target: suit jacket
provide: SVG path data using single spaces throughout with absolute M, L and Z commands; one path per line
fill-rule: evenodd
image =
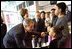
M 69 32 L 67 20 L 65 19 L 65 15 L 64 17 L 60 18 L 57 19 L 57 21 L 55 25 L 55 27 L 59 27 L 59 28 L 63 27 L 65 29 L 62 30 L 62 34 L 65 36 L 69 35 Z
M 35 22 L 35 31 L 40 32 L 46 31 L 45 30 L 45 21 L 41 19 L 40 20 L 39 18 L 37 23 L 34 17 L 33 21 Z
M 60 41 L 59 39 L 59 45 L 63 45 L 68 37 L 69 37 L 69 31 L 67 21 L 65 18 L 65 16 L 61 18 L 58 18 L 56 23 L 55 26 L 56 27 L 62 28 L 60 27 L 65 28 L 61 31 L 62 33 L 62 37 Z
M 32 34 L 37 35 L 39 35 L 33 32 L 31 34 L 27 32 L 24 31 L 24 28 L 22 24 L 18 24 L 18 25 L 14 27 L 7 33 L 6 34 L 3 40 L 3 45 L 4 43 L 5 48 L 32 48 L 32 46 L 31 42 L 32 36 L 30 35 L 34 35 Z
M 53 16 L 52 23 L 53 27 L 55 25 L 58 18 L 57 16 Z
M 50 48 L 58 48 L 58 39 L 55 39 L 51 41 L 49 47 Z

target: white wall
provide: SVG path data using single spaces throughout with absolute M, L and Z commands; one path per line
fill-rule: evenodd
M 38 1 L 39 7 L 42 6 L 44 6 L 39 9 L 40 11 L 43 10 L 47 12 L 50 11 L 53 6 L 54 5 L 50 5 L 50 1 Z M 41 10 L 41 8 L 42 8 L 42 9 Z
M 4 16 L 6 25 L 7 25 L 7 32 L 13 27 L 18 24 L 22 22 L 21 16 L 16 12 L 14 12 L 8 11 L 10 12 L 6 11 L 3 11 Z
M 51 4 L 50 3 L 50 1 L 38 1 L 39 6 L 43 6 Z

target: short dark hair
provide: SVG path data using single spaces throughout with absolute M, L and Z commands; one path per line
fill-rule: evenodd
M 51 11 L 56 9 L 52 8 Z
M 40 12 L 45 14 L 45 11 L 42 11 Z
M 41 11 L 40 15 L 42 13 L 44 13 L 44 18 L 43 18 L 45 21 L 45 11 Z
M 56 6 L 59 6 L 57 7 L 61 9 L 61 12 L 65 12 L 66 11 L 66 7 L 67 7 L 65 3 L 63 2 L 56 4 Z
M 20 13 L 23 19 L 23 17 L 24 17 L 27 12 L 28 14 L 28 10 L 23 8 L 20 10 Z

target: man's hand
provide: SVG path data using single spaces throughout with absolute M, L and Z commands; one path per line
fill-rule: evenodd
M 41 32 L 41 37 L 45 37 L 46 33 L 45 35 L 45 32 Z

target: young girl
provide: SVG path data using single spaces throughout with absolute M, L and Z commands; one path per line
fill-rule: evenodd
M 49 35 L 52 39 L 50 43 L 49 48 L 58 48 L 58 42 L 61 38 L 62 37 L 62 33 L 61 32 L 62 28 L 52 27 L 51 29 L 50 27 Z

